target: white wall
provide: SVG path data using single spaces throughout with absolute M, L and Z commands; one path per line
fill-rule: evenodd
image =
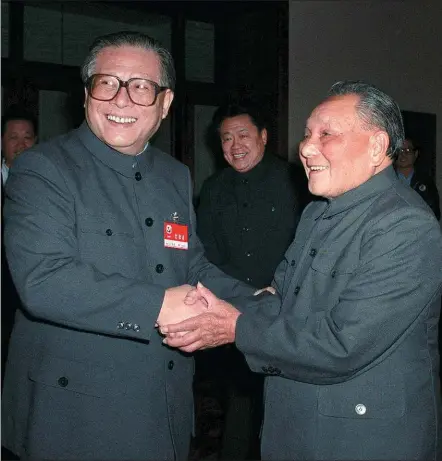
M 290 0 L 289 31 L 289 159 L 297 157 L 296 146 L 303 133 L 305 121 L 312 110 L 323 97 L 333 82 L 345 79 L 361 79 L 374 84 L 396 99 L 402 110 L 433 113 L 437 115 L 437 131 L 436 176 L 439 192 L 442 193 L 442 0 L 322 0 Z

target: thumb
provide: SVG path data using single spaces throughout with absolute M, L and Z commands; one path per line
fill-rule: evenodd
M 198 282 L 197 285 L 197 289 L 201 296 L 205 298 L 209 306 L 215 301 L 217 300 L 217 297 L 207 288 L 200 282 Z

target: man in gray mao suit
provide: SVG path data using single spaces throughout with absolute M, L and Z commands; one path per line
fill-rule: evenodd
M 175 325 L 161 326 L 169 345 L 188 351 L 235 341 L 238 349 L 243 352 L 251 369 L 267 375 L 265 387 L 265 413 L 262 434 L 262 459 L 291 460 L 437 461 L 441 459 L 441 404 L 438 373 L 439 363 L 437 336 L 442 278 L 442 234 L 433 213 L 421 198 L 396 178 L 392 163 L 404 139 L 400 110 L 392 98 L 376 88 L 363 82 L 339 82 L 332 87 L 328 96 L 312 113 L 307 122 L 299 152 L 308 178 L 310 192 L 325 199 L 311 203 L 304 211 L 294 240 L 275 274 L 273 284 L 278 294 L 256 310 L 242 313 L 200 285 L 193 297 L 204 296 L 209 305 L 206 313 Z M 183 331 L 189 332 L 182 337 L 176 334 Z
M 164 345 L 154 326 L 201 312 L 206 306 L 199 302 L 189 307 L 182 302 L 191 285 L 201 279 L 221 297 L 250 294 L 252 289 L 223 274 L 204 258 L 203 249 L 196 235 L 192 199 L 191 179 L 187 167 L 148 143 L 167 114 L 172 101 L 175 76 L 172 58 L 166 49 L 144 34 L 130 32 L 107 35 L 95 41 L 82 69 L 85 92 L 86 120 L 80 128 L 25 152 L 14 162 L 6 188 L 5 221 L 5 244 L 12 275 L 24 307 L 16 315 L 5 375 L 2 406 L 2 444 L 22 459 L 131 460 L 186 460 L 193 422 L 192 376 L 194 359 Z

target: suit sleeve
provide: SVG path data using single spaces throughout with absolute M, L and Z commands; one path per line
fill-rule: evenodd
M 333 384 L 351 379 L 391 354 L 406 336 L 429 317 L 437 318 L 436 301 L 442 282 L 442 236 L 436 221 L 423 209 L 402 209 L 382 218 L 367 232 L 365 240 L 360 250 L 360 264 L 347 285 L 340 294 L 337 304 L 311 316 L 301 325 L 294 320 L 290 306 L 283 306 L 280 314 L 265 309 L 251 313 L 246 312 L 238 318 L 236 334 L 236 346 L 243 352 L 251 369 L 257 372 L 270 365 L 280 370 L 281 376 L 298 381 L 319 384 Z
M 152 334 L 164 297 L 165 289 L 160 286 L 127 278 L 119 274 L 104 275 L 93 266 L 80 260 L 77 240 L 74 198 L 57 166 L 36 150 L 19 157 L 12 167 L 6 190 L 5 218 L 5 244 L 8 261 L 15 284 L 26 309 L 33 317 L 65 326 L 91 332 L 148 340 Z M 121 322 L 137 324 L 140 330 L 121 328 Z

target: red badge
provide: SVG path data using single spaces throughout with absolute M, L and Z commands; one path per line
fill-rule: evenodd
M 172 222 L 164 222 L 164 247 L 169 248 L 173 248 L 177 249 L 188 250 L 188 225 L 179 224 Z

